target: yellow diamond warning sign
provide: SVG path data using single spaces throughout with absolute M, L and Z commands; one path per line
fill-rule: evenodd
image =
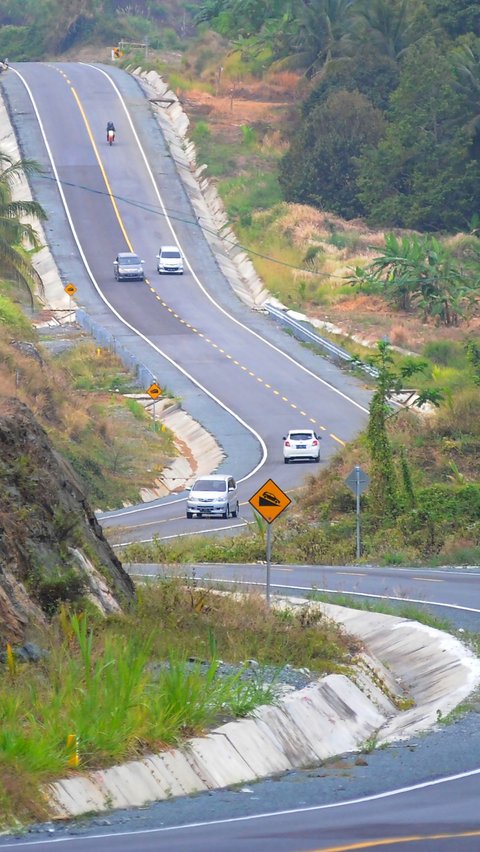
M 287 494 L 270 478 L 250 499 L 249 502 L 256 511 L 270 524 L 290 505 L 291 501 Z
M 150 386 L 146 391 L 153 400 L 157 400 L 162 393 L 162 389 L 158 386 L 159 385 L 155 382 L 150 385 Z
M 71 297 L 77 292 L 77 288 L 74 284 L 70 282 L 64 287 L 64 291 Z

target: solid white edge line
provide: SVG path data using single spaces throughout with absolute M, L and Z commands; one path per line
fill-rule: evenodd
M 259 433 L 224 403 L 158 347 L 147 337 L 125 319 L 121 315 L 110 303 L 99 287 L 90 268 L 74 226 L 46 134 L 31 90 L 25 79 L 16 69 L 12 69 L 19 76 L 27 91 L 33 107 L 56 180 L 58 188 L 64 208 L 74 239 L 88 275 L 94 287 L 102 300 L 122 324 L 145 342 L 162 357 L 178 370 L 198 388 L 234 418 L 257 439 L 262 450 L 262 456 L 260 462 L 239 482 L 244 481 L 252 476 L 265 464 L 268 454 L 265 443 Z M 118 89 L 111 80 L 127 116 L 143 158 L 145 161 L 145 156 L 125 105 Z M 153 181 L 153 176 L 147 164 L 148 170 Z M 102 72 L 109 79 L 108 75 Z
M 371 802 L 407 794 L 420 790 L 469 778 L 480 774 L 480 768 L 441 778 L 383 792 L 345 801 L 289 809 L 273 812 L 200 822 L 188 823 L 183 825 L 148 829 L 141 829 L 137 831 L 114 832 L 92 835 L 79 835 L 62 838 L 57 838 L 8 844 L 0 844 L 0 848 L 20 848 L 30 846 L 47 845 L 81 840 L 85 843 L 89 841 L 97 841 L 114 837 L 130 837 L 155 834 L 175 831 L 175 832 L 197 828 L 269 819 L 274 819 L 295 814 L 308 813 L 365 804 Z
M 432 606 L 441 607 L 480 614 L 480 609 L 455 604 L 390 595 L 383 595 L 363 592 L 349 591 L 342 591 L 327 588 L 298 586 L 285 583 L 276 582 L 272 584 L 274 588 L 287 589 L 298 591 L 303 591 L 315 594 L 315 592 L 327 594 L 376 599 L 376 600 L 395 601 L 406 603 L 413 603 L 425 606 Z M 199 578 L 213 582 L 241 585 L 265 587 L 266 583 L 254 580 L 242 580 L 204 576 Z M 135 574 L 129 571 L 132 576 L 148 576 L 155 577 L 155 574 Z M 128 544 L 147 543 L 145 542 L 154 540 L 150 539 L 143 542 L 129 542 Z M 114 545 L 115 547 L 128 546 L 126 545 Z M 336 605 L 334 601 L 330 601 L 333 605 Z M 263 568 L 264 564 L 257 567 Z

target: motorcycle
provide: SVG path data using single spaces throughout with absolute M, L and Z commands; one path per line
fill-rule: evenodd
M 115 132 L 112 130 L 108 130 L 107 133 L 107 140 L 109 145 L 111 146 L 113 143 L 115 139 Z

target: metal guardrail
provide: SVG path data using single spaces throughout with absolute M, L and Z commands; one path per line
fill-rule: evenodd
M 362 362 L 360 362 L 347 352 L 330 341 L 317 334 L 311 327 L 308 322 L 303 322 L 295 319 L 287 315 L 285 311 L 276 307 L 266 301 L 263 306 L 267 313 L 282 325 L 292 330 L 295 336 L 304 342 L 313 343 L 322 349 L 332 357 L 343 361 L 347 363 L 353 363 L 361 369 L 373 377 L 378 377 L 379 373 L 376 368 Z

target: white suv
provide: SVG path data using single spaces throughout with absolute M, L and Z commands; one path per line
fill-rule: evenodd
M 219 515 L 224 518 L 237 517 L 239 512 L 238 492 L 235 480 L 231 475 L 217 475 L 199 477 L 192 486 L 187 500 L 186 517 L 191 519 L 195 513 L 199 518 L 203 515 Z
M 184 270 L 183 263 L 183 256 L 177 246 L 161 246 L 157 256 L 157 270 L 160 274 L 164 273 L 183 274 Z
M 287 436 L 283 438 L 283 449 L 284 463 L 287 464 L 290 460 L 297 459 L 312 459 L 316 462 L 320 461 L 320 439 L 314 431 L 310 429 L 298 429 L 289 431 Z

